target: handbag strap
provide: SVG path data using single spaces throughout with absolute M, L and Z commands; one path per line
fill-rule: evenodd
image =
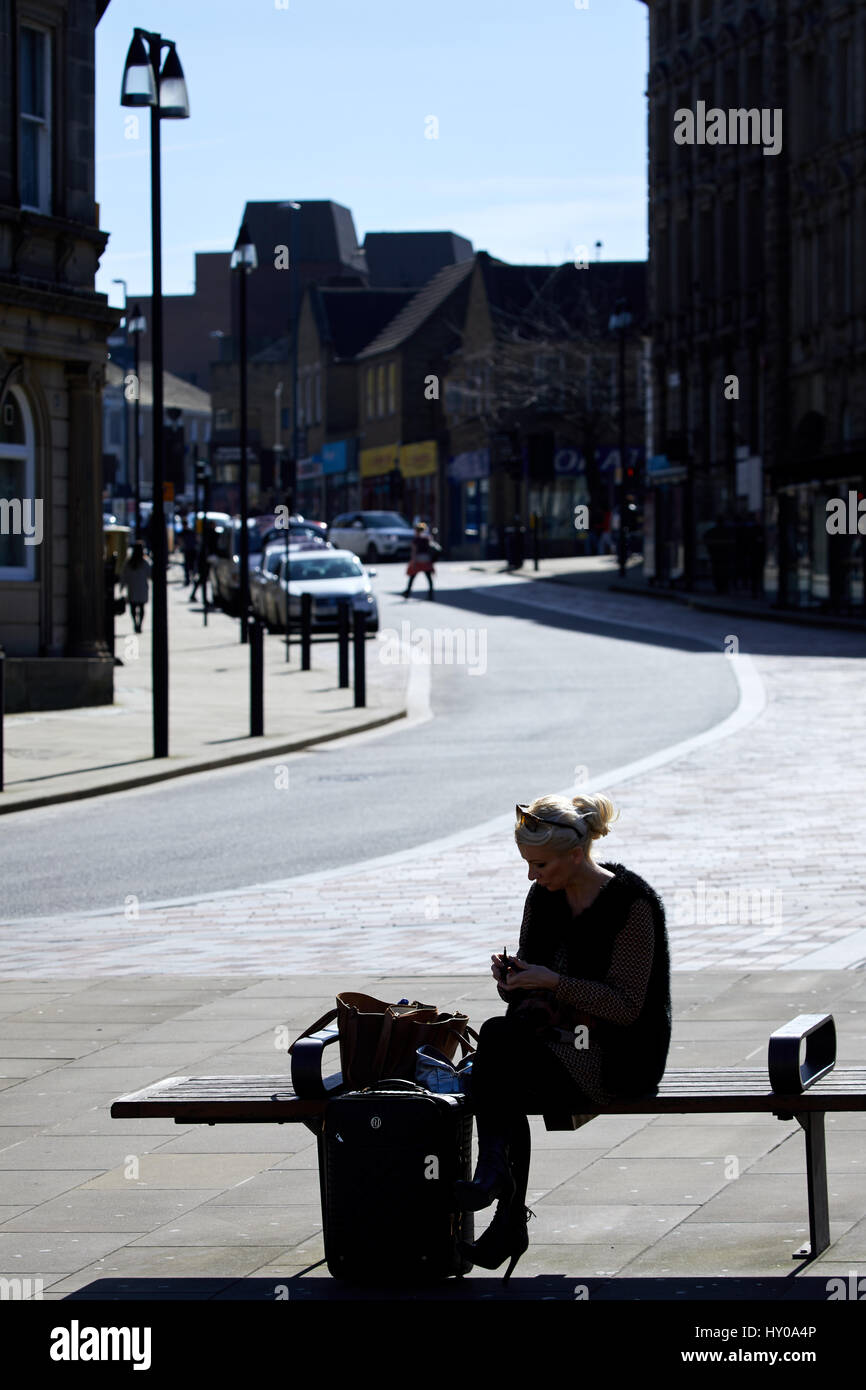
M 394 1015 L 390 1007 L 386 1012 L 383 1019 L 376 1050 L 373 1061 L 371 1071 L 374 1078 L 380 1074 L 391 1038 L 394 1020 Z
M 337 1016 L 338 1012 L 337 1007 L 329 1011 L 314 1023 L 307 1028 L 289 1047 L 288 1051 L 291 1055 L 294 1045 L 302 1039 L 315 1033 L 321 1028 L 334 1020 Z

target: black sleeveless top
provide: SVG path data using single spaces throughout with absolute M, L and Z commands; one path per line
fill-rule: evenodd
M 642 1095 L 653 1092 L 663 1076 L 671 1038 L 670 963 L 664 908 L 657 894 L 643 878 L 621 865 L 611 862 L 600 865 L 614 875 L 588 907 L 574 918 L 564 890 L 554 892 L 532 885 L 527 895 L 519 951 L 521 959 L 567 973 L 556 998 L 593 1017 L 590 1048 L 599 1058 L 604 1091 L 612 1096 Z M 652 959 L 642 1001 L 632 999 L 627 1022 L 623 1021 L 626 1011 L 617 1007 L 617 996 L 607 982 L 615 947 L 620 958 Z M 576 1079 L 581 1054 L 563 1044 L 550 1044 L 563 1057 Z M 516 996 L 500 991 L 501 997 L 511 1000 Z

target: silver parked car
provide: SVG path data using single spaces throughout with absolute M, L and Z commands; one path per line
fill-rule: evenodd
M 352 611 L 361 611 L 365 615 L 367 633 L 379 631 L 379 613 L 377 600 L 372 591 L 371 579 L 376 571 L 366 571 L 358 557 L 348 550 L 293 551 L 289 555 L 289 580 L 287 585 L 285 555 L 281 560 L 272 594 L 279 628 L 285 631 L 287 601 L 293 628 L 300 625 L 301 595 L 308 592 L 312 597 L 312 629 L 336 629 L 338 620 L 338 599 L 349 598 Z
M 253 614 L 261 620 L 271 632 L 278 630 L 281 624 L 278 607 L 278 583 L 281 567 L 286 555 L 285 530 L 282 530 L 283 540 L 270 542 L 258 558 L 258 562 L 250 572 L 250 601 Z M 308 535 L 291 532 L 290 537 L 290 562 L 294 561 L 295 556 L 311 552 L 333 553 L 333 549 L 318 533 Z
M 329 527 L 328 538 L 335 547 L 348 549 L 369 563 L 374 563 L 378 560 L 408 559 L 413 535 L 413 528 L 405 518 L 398 513 L 390 511 L 361 510 L 342 514 L 336 517 Z

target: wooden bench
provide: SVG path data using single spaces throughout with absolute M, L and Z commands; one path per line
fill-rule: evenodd
M 832 1015 L 800 1015 L 774 1032 L 769 1039 L 767 1068 L 705 1068 L 667 1071 L 655 1093 L 618 1099 L 588 1115 L 546 1112 L 543 1116 L 547 1130 L 573 1130 L 601 1115 L 638 1114 L 769 1113 L 784 1121 L 798 1120 L 805 1134 L 810 1241 L 794 1252 L 794 1257 L 813 1259 L 830 1245 L 824 1118 L 827 1112 L 866 1110 L 866 1066 L 835 1069 L 836 1031 Z M 302 1123 L 318 1136 L 320 1159 L 322 1148 L 322 1118 L 330 1097 L 344 1089 L 340 1072 L 323 1077 L 324 1049 L 338 1041 L 337 1027 L 328 1027 L 295 1045 L 291 1083 L 285 1075 L 257 1076 L 171 1077 L 113 1102 L 111 1117 L 172 1118 L 178 1123 Z

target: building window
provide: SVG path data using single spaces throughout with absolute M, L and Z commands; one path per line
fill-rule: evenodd
M 48 32 L 23 25 L 20 31 L 19 62 L 20 201 L 23 208 L 49 214 L 51 210 L 51 175 L 50 42 Z
M 221 408 L 216 410 L 215 419 L 215 427 L 218 429 L 226 429 L 231 428 L 232 422 L 232 413 L 231 409 L 225 408 Z
M 385 369 L 384 365 L 380 365 L 377 369 L 377 415 L 380 419 L 385 413 Z
M 374 415 L 375 377 L 375 368 L 369 367 L 366 373 L 366 417 L 370 420 Z
M 5 397 L 0 415 L 0 580 L 32 581 L 36 576 L 36 552 L 43 533 L 44 511 L 42 500 L 35 497 L 35 457 L 33 424 L 25 399 L 19 388 L 12 387 Z
M 190 442 L 194 443 L 198 443 L 198 421 L 194 416 L 190 420 Z
M 396 364 L 392 362 L 388 364 L 387 374 L 388 386 L 388 413 L 392 414 L 396 413 Z
M 691 29 L 691 0 L 678 0 L 676 12 L 677 18 L 677 34 L 680 36 L 687 35 Z

